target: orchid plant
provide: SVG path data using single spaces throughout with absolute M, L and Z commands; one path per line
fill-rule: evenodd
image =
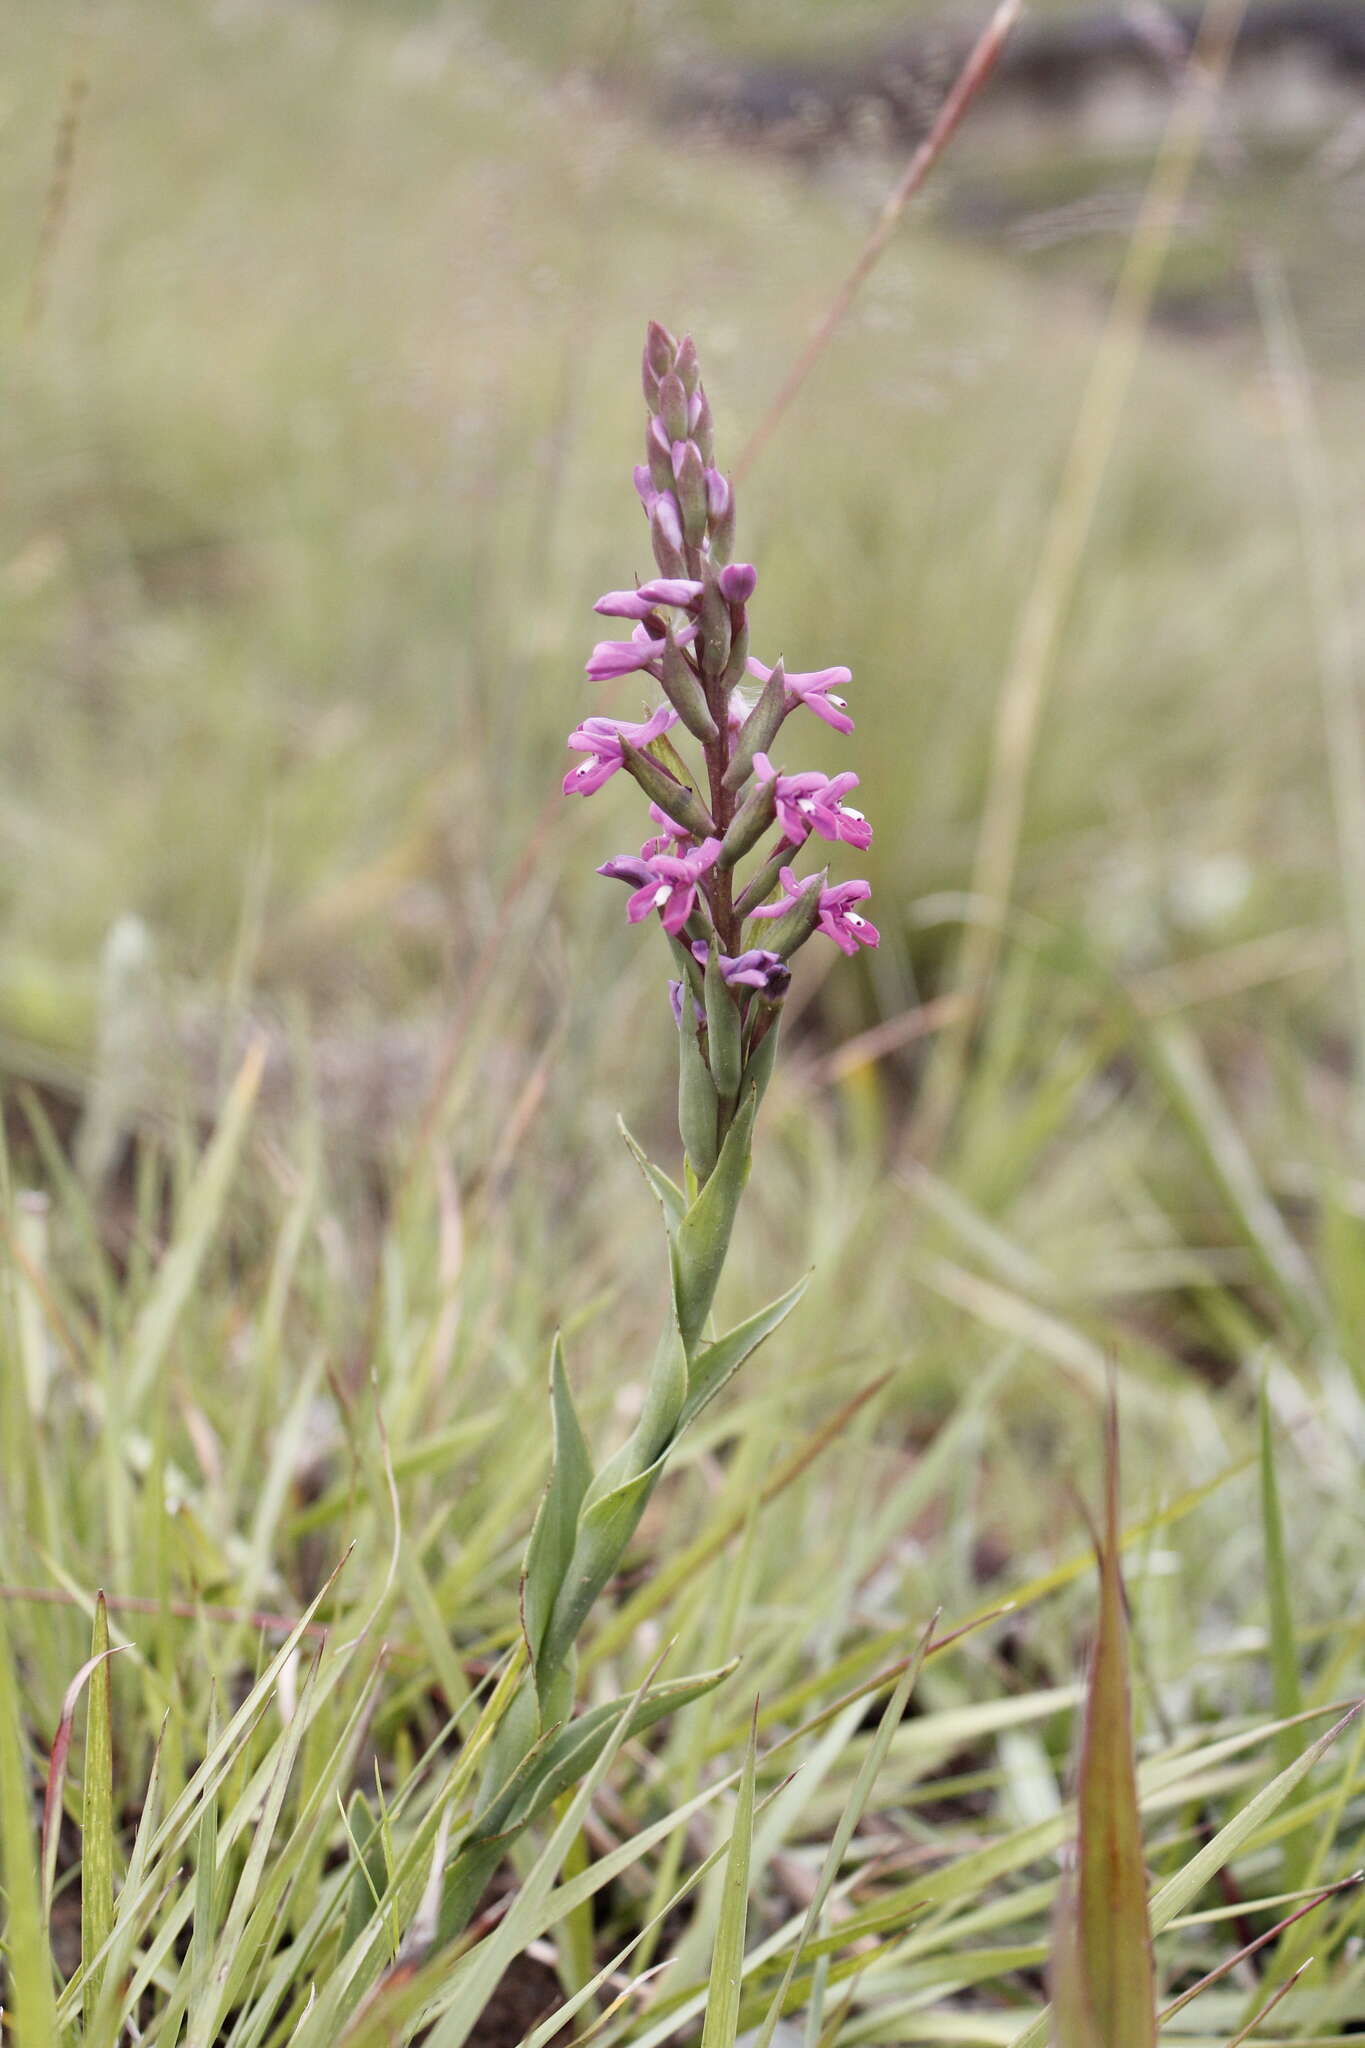
M 557 1339 L 550 1366 L 554 1466 L 525 1559 L 522 1605 L 526 1672 L 498 1731 L 478 1808 L 446 1868 L 439 1931 L 448 1940 L 464 1929 L 495 1866 L 516 1836 L 591 1767 L 622 1727 L 635 1732 L 713 1686 L 724 1673 L 704 1673 L 573 1716 L 576 1639 L 614 1573 L 679 1436 L 799 1300 L 804 1281 L 725 1334 L 711 1331 L 711 1312 L 749 1167 L 755 1117 L 773 1068 L 793 954 L 818 931 L 848 955 L 878 944 L 878 931 L 859 908 L 871 891 L 863 879 L 830 884 L 825 867 L 799 876 L 794 865 L 809 840 L 866 849 L 872 827 L 847 800 L 857 774 L 789 773 L 772 759 L 789 717 L 804 708 L 841 735 L 854 729 L 844 696 L 846 667 L 795 674 L 750 654 L 749 607 L 758 580 L 754 566 L 734 560 L 735 492 L 714 459 L 712 418 L 693 343 L 651 323 L 643 354 L 647 459 L 634 471 L 659 575 L 635 589 L 609 591 L 595 612 L 631 623 L 630 638 L 597 644 L 585 666 L 592 681 L 647 677 L 663 696 L 641 721 L 590 715 L 568 737 L 580 758 L 564 778 L 564 793 L 592 795 L 623 770 L 641 787 L 654 829 L 637 854 L 609 859 L 598 872 L 631 885 L 626 915 L 633 924 L 658 918 L 676 964 L 670 992 L 679 1045 L 679 1121 L 684 1157 L 681 1186 L 627 1139 L 662 1210 L 670 1253 L 671 1305 L 634 1432 L 596 1472 L 575 1411 Z M 700 765 L 690 765 L 674 742 L 687 734 L 696 744 Z

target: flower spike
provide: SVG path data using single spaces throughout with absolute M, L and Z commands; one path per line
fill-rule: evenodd
M 599 642 L 586 663 L 590 679 L 605 682 L 636 674 L 651 677 L 664 699 L 641 724 L 601 716 L 582 720 L 568 744 L 584 757 L 564 778 L 565 793 L 592 794 L 624 767 L 649 801 L 655 830 L 638 855 L 607 860 L 598 872 L 630 884 L 627 917 L 635 925 L 657 916 L 683 970 L 677 984 L 681 1034 L 685 1141 L 697 1188 L 721 1165 L 726 1137 L 743 1105 L 742 1071 L 764 1045 L 753 1083 L 760 1090 L 772 1065 L 777 1008 L 790 980 L 789 957 L 818 929 L 848 956 L 879 942 L 876 928 L 857 907 L 870 892 L 866 881 L 829 883 L 824 872 L 799 877 L 792 864 L 807 843 L 867 849 L 873 827 L 849 799 L 858 776 L 779 768 L 771 756 L 786 719 L 801 705 L 842 735 L 854 729 L 842 691 L 851 679 L 847 666 L 802 671 L 767 665 L 749 653 L 750 611 L 759 578 L 754 564 L 734 559 L 735 492 L 714 451 L 714 420 L 694 343 L 651 322 L 640 362 L 646 409 L 643 456 L 632 476 L 648 524 L 657 573 L 634 586 L 610 590 L 595 601 L 598 615 L 631 622 L 630 638 Z M 747 917 L 762 921 L 764 945 L 744 944 Z M 700 759 L 685 759 L 689 736 Z
M 758 581 L 752 564 L 734 561 L 735 493 L 715 458 L 714 421 L 693 342 L 651 322 L 639 369 L 646 410 L 643 460 L 633 473 L 658 573 L 646 582 L 605 592 L 596 614 L 630 622 L 629 638 L 599 642 L 586 663 L 592 681 L 647 675 L 663 696 L 642 721 L 587 716 L 568 737 L 577 760 L 562 782 L 566 794 L 594 794 L 623 769 L 649 805 L 654 831 L 637 854 L 606 860 L 598 872 L 629 885 L 628 922 L 661 924 L 673 965 L 668 987 L 678 1050 L 677 1122 L 685 1159 L 680 1183 L 631 1145 L 667 1221 L 670 1297 L 667 1320 L 634 1428 L 613 1454 L 597 1466 L 577 1418 L 558 1341 L 551 1357 L 552 1472 L 526 1555 L 521 1594 L 525 1678 L 513 1677 L 473 1809 L 443 1874 L 436 1940 L 447 1943 L 465 1929 L 505 1848 L 603 1754 L 608 1741 L 639 1733 L 668 1708 L 698 1697 L 727 1674 L 710 1672 L 652 1689 L 648 1700 L 604 1702 L 575 1718 L 576 1644 L 595 1603 L 615 1575 L 674 1444 L 736 1370 L 797 1304 L 801 1283 L 726 1332 L 712 1333 L 711 1319 L 741 1197 L 751 1171 L 754 1124 L 774 1070 L 793 954 L 818 928 L 847 956 L 879 940 L 859 908 L 870 892 L 865 880 L 830 884 L 825 871 L 798 875 L 793 864 L 810 841 L 866 847 L 872 828 L 846 800 L 858 777 L 779 769 L 769 755 L 790 712 L 801 704 L 841 733 L 853 728 L 838 688 L 850 679 L 847 668 L 788 673 L 749 658 L 749 609 Z

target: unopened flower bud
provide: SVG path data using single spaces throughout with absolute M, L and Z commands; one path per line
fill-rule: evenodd
M 713 561 L 718 566 L 728 563 L 733 547 L 735 519 L 734 493 L 727 479 L 716 468 L 708 468 L 705 473 L 707 498 L 710 553 Z
M 699 387 L 689 404 L 689 427 L 691 436 L 700 448 L 704 462 L 709 468 L 714 460 L 714 431 L 712 413 L 703 387 Z
M 684 440 L 687 430 L 687 395 L 681 380 L 674 372 L 661 379 L 659 397 L 659 409 L 669 441 Z
M 655 496 L 649 511 L 652 546 L 657 566 L 665 577 L 679 577 L 684 573 L 686 565 L 683 553 L 683 530 L 677 502 L 670 492 L 660 492 Z
M 648 326 L 644 348 L 642 370 L 647 381 L 651 376 L 656 387 L 673 367 L 677 352 L 677 344 L 669 331 L 658 322 L 652 320 Z M 646 394 L 648 402 L 648 388 Z
M 700 379 L 699 361 L 694 341 L 690 335 L 684 336 L 678 345 L 673 366 L 689 398 L 696 394 Z
M 791 970 L 777 953 L 769 949 L 753 948 L 733 958 L 720 954 L 707 939 L 693 942 L 689 950 L 706 975 L 718 969 L 720 978 L 730 990 L 740 992 L 742 1000 L 751 992 L 759 994 L 766 1002 L 778 1007 L 790 990 Z
M 676 494 L 681 508 L 684 534 L 689 545 L 699 547 L 707 533 L 707 504 L 704 467 L 699 449 L 693 441 L 680 439 L 674 443 L 672 451 L 672 468 Z
M 659 578 L 641 585 L 635 595 L 653 605 L 692 607 L 703 594 L 703 584 L 697 580 Z M 601 603 L 594 609 L 602 610 Z
M 673 478 L 671 444 L 661 416 L 655 414 L 649 420 L 646 436 L 646 454 L 652 487 L 657 491 L 671 489 Z
M 733 958 L 721 958 L 720 965 L 724 980 L 731 989 L 756 991 L 766 1001 L 775 1005 L 783 1002 L 790 988 L 791 972 L 785 961 L 774 951 L 767 949 L 751 949 Z
M 698 613 L 698 650 L 702 675 L 716 684 L 726 671 L 731 645 L 731 624 L 730 613 L 708 562 L 704 565 L 707 571 L 701 604 Z
M 721 570 L 718 580 L 720 590 L 729 605 L 742 606 L 747 604 L 756 586 L 757 573 L 753 565 L 744 563 L 731 563 Z

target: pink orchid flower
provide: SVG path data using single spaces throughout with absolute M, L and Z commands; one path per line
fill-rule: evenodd
M 633 724 L 627 721 L 597 716 L 589 717 L 568 737 L 567 746 L 589 756 L 569 771 L 562 783 L 563 794 L 591 794 L 603 786 L 623 765 L 622 739 L 638 748 L 646 746 L 678 722 L 677 714 L 670 706 L 662 705 L 643 723 Z
M 835 686 L 851 682 L 851 671 L 845 667 L 833 667 L 813 672 L 786 672 L 785 681 L 789 710 L 802 703 L 834 729 L 845 734 L 854 731 L 854 722 L 848 714 L 846 700 L 834 693 Z M 751 656 L 746 662 L 747 672 L 766 683 L 773 671 Z
M 586 675 L 593 681 L 613 680 L 642 669 L 660 680 L 664 647 L 664 629 L 651 630 L 652 612 L 651 619 L 635 624 L 629 641 L 604 641 L 595 645 L 585 666 Z M 696 624 L 691 624 L 674 636 L 679 647 L 689 645 L 697 636 Z
M 850 906 L 871 896 L 870 884 L 863 880 L 854 880 L 821 889 L 817 927 L 847 955 L 852 956 L 860 945 L 876 948 L 880 937 L 878 928 Z M 751 914 L 755 918 L 777 918 L 793 908 L 816 881 L 816 876 L 798 877 L 789 866 L 778 871 L 783 893 L 776 902 L 755 908 Z
M 721 850 L 721 840 L 710 836 L 689 854 L 642 853 L 639 859 L 623 857 L 606 862 L 596 872 L 610 878 L 628 880 L 638 884 L 627 903 L 627 920 L 636 924 L 658 909 L 665 932 L 677 937 L 693 912 L 702 875 L 713 866 Z
M 754 755 L 754 772 L 759 781 L 773 783 L 778 821 L 785 837 L 794 845 L 800 845 L 813 830 L 828 841 L 841 841 L 863 851 L 871 844 L 872 827 L 862 813 L 842 801 L 845 793 L 858 785 L 860 778 L 849 770 L 831 779 L 818 771 L 805 771 L 789 777 L 776 771 L 765 752 Z
M 593 609 L 597 614 L 643 621 L 660 605 L 687 607 L 695 605 L 701 598 L 704 586 L 701 582 L 688 579 L 661 578 L 652 580 L 631 591 L 620 590 L 607 592 L 595 602 Z
M 859 945 L 875 948 L 879 945 L 880 934 L 877 927 L 850 906 L 866 899 L 871 895 L 870 884 L 864 880 L 851 880 L 823 889 L 821 894 L 818 929 L 831 939 L 848 957 L 854 955 Z

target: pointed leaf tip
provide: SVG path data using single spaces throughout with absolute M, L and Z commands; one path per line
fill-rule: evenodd
M 1056 1939 L 1056 1970 L 1064 2007 L 1060 2024 L 1071 2031 L 1056 2036 L 1059 2048 L 1088 2048 L 1087 2025 L 1103 2048 L 1155 2048 L 1157 2037 L 1155 1982 L 1132 1723 L 1125 1600 L 1120 1567 L 1118 1412 L 1111 1394 L 1105 1428 L 1104 1522 L 1098 1541 L 1099 1613 L 1085 1706 L 1078 1791 L 1078 1865 L 1074 1888 L 1063 1888 Z
M 553 1439 L 551 1476 L 534 1524 L 525 1560 L 522 1597 L 523 1616 L 529 1654 L 537 1669 L 537 1682 L 543 1696 L 542 1675 L 537 1662 L 553 1607 L 573 1555 L 581 1506 L 592 1477 L 590 1454 L 576 1412 L 564 1364 L 561 1336 L 557 1332 L 553 1341 L 550 1365 L 550 1393 Z

